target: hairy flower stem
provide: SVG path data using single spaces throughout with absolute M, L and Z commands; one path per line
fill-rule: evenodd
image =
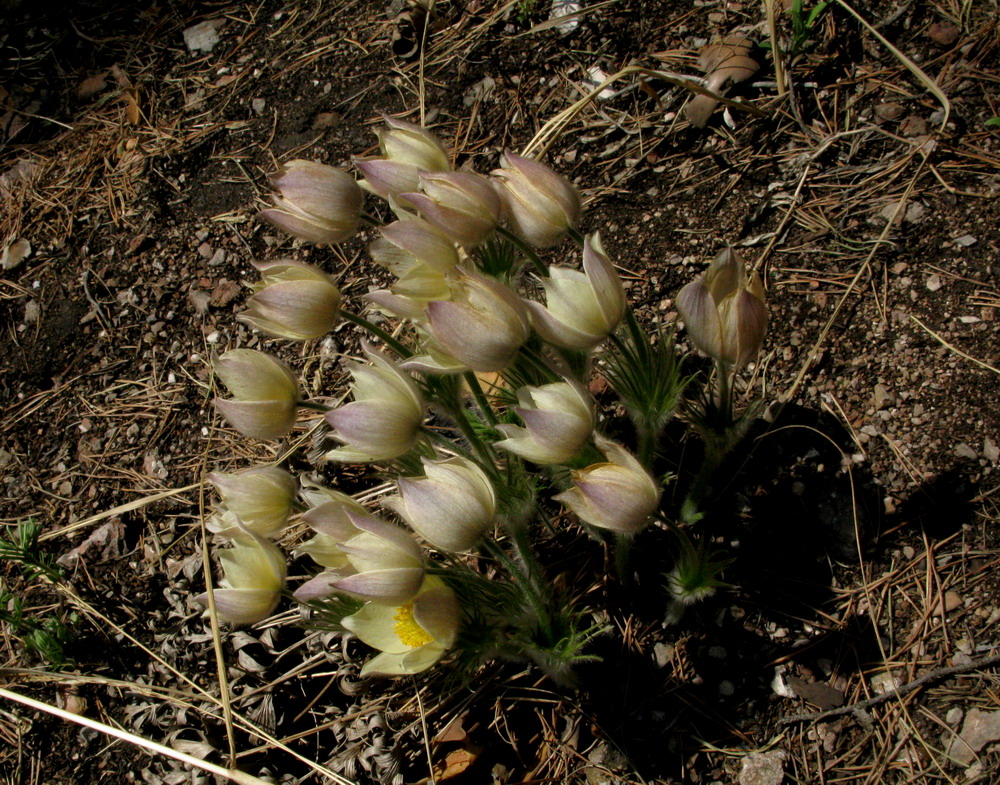
M 346 320 L 351 322 L 377 337 L 399 354 L 402 358 L 407 358 L 412 356 L 413 352 L 388 333 L 361 316 L 343 309 L 339 312 Z
M 464 375 L 465 380 L 485 420 L 494 428 L 497 424 L 497 418 L 488 400 L 485 395 L 481 385 L 479 379 L 473 371 L 467 371 Z
M 703 517 L 703 513 L 699 511 L 713 475 L 734 443 L 733 422 L 732 372 L 728 363 L 718 360 L 716 368 L 719 400 L 717 412 L 718 418 L 709 431 L 703 434 L 705 453 L 702 465 L 682 505 L 680 512 L 680 520 L 691 525 Z
M 622 587 L 629 588 L 633 583 L 633 574 L 631 568 L 631 562 L 632 548 L 634 537 L 632 533 L 618 532 L 615 538 L 615 561 L 617 576 Z
M 504 227 L 497 226 L 497 232 L 506 239 L 517 247 L 530 261 L 538 273 L 543 277 L 548 277 L 548 269 L 535 252 L 526 242 Z
M 553 626 L 548 602 L 548 591 L 537 560 L 528 543 L 526 526 L 518 526 L 508 533 L 516 551 L 516 559 L 512 559 L 499 544 L 487 538 L 483 543 L 484 550 L 497 560 L 511 576 L 531 610 L 541 638 L 549 645 L 553 644 Z

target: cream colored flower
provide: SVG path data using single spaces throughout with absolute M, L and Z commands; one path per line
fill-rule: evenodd
M 386 116 L 385 121 L 389 128 L 378 132 L 379 142 L 382 154 L 382 158 L 355 159 L 355 164 L 365 177 L 363 184 L 367 189 L 386 199 L 394 199 L 404 192 L 418 190 L 420 172 L 442 172 L 451 169 L 447 150 L 434 134 L 422 127 Z
M 350 496 L 328 488 L 321 488 L 313 491 L 308 498 L 319 502 L 302 515 L 301 520 L 316 532 L 315 536 L 303 543 L 296 551 L 296 555 L 306 554 L 324 568 L 340 570 L 349 564 L 347 555 L 339 546 L 361 532 L 352 522 L 347 512 L 352 512 L 356 515 L 368 515 L 367 510 Z
M 298 485 L 295 477 L 280 468 L 268 466 L 249 469 L 238 473 L 211 472 L 207 479 L 216 487 L 226 507 L 238 520 L 243 527 L 223 527 L 209 525 L 210 530 L 228 537 L 238 537 L 241 528 L 265 537 L 272 537 L 284 528 L 292 511 Z
M 531 301 L 527 302 L 532 324 L 542 338 L 552 344 L 573 349 L 589 349 L 613 332 L 623 317 L 627 305 L 623 285 L 601 244 L 598 234 L 586 237 L 583 253 L 583 272 L 566 268 L 552 267 L 548 278 L 542 280 L 546 296 L 546 306 Z
M 370 602 L 359 611 L 343 620 L 343 625 L 365 643 L 381 652 L 362 668 L 361 675 L 401 675 L 418 673 L 434 665 L 454 643 L 460 623 L 460 609 L 454 593 L 436 576 L 427 576 L 415 597 L 399 606 Z
M 325 336 L 337 323 L 340 300 L 340 293 L 330 277 L 316 268 L 293 260 L 285 260 L 255 264 L 264 279 L 253 287 L 255 294 L 249 298 L 246 311 L 238 315 L 237 319 L 249 324 L 267 334 L 294 340 L 308 340 Z
M 233 396 L 232 400 L 216 399 L 216 407 L 222 416 L 241 434 L 258 439 L 274 439 L 286 435 L 296 422 L 299 392 L 297 379 L 286 365 L 272 356 L 250 349 L 234 349 L 213 360 L 213 372 L 229 389 Z
M 467 247 L 478 245 L 492 233 L 501 215 L 501 205 L 500 200 L 491 182 L 481 175 L 469 172 L 423 173 L 419 176 L 422 193 L 405 193 L 400 196 L 421 212 L 426 221 L 440 230 L 457 244 Z
M 493 523 L 496 510 L 496 499 L 493 487 L 484 472 L 473 462 L 460 457 L 453 457 L 438 461 L 422 459 L 425 477 L 402 477 L 397 481 L 399 495 L 386 500 L 385 504 L 397 513 L 419 534 L 438 549 L 454 552 L 468 550 Z
M 501 168 L 492 172 L 501 182 L 500 194 L 511 231 L 532 245 L 541 248 L 548 248 L 558 243 L 565 235 L 570 227 L 574 227 L 578 222 L 581 210 L 580 196 L 576 188 L 567 180 L 547 166 L 506 150 L 501 160 Z
M 495 279 L 458 270 L 451 300 L 430 302 L 427 308 L 428 330 L 443 351 L 470 369 L 477 371 L 499 371 L 507 367 L 530 334 L 527 315 L 523 302 L 513 291 Z
M 219 551 L 219 559 L 224 571 L 224 576 L 220 583 L 220 588 L 213 590 L 217 614 L 220 619 L 239 625 L 251 624 L 267 618 L 277 606 L 286 576 L 286 564 L 283 556 L 276 546 L 261 537 L 251 535 L 247 538 L 234 541 L 234 547 Z M 204 593 L 194 599 L 203 605 L 208 606 L 208 594 Z
M 592 433 L 594 426 L 594 403 L 589 394 L 577 383 L 557 382 L 539 387 L 525 386 L 517 391 L 519 405 L 515 410 L 526 426 L 500 425 L 496 427 L 508 438 L 493 445 L 508 450 L 537 464 L 554 464 L 565 463 L 578 453 Z
M 595 439 L 596 446 L 606 455 L 608 462 L 591 465 L 581 470 L 572 472 L 573 487 L 553 498 L 563 503 L 582 520 L 594 526 L 624 533 L 635 533 L 646 525 L 658 506 L 660 490 L 656 482 L 638 460 L 622 447 L 597 435 Z
M 677 297 L 677 307 L 692 343 L 715 360 L 733 365 L 737 371 L 748 363 L 760 350 L 767 327 L 768 315 L 764 291 L 759 274 L 755 271 L 748 273 L 743 259 L 734 249 L 728 248 L 719 254 L 706 271 L 695 280 L 682 288 Z
M 351 364 L 351 372 L 355 380 L 352 386 L 354 401 L 327 413 L 324 417 L 334 430 L 334 436 L 346 445 L 326 453 L 327 460 L 360 463 L 391 459 L 399 456 L 411 449 L 416 441 L 423 418 L 423 400 L 413 379 L 397 365 L 379 353 L 366 346 L 365 351 L 371 365 Z
M 271 196 L 276 206 L 261 211 L 258 216 L 286 232 L 306 242 L 328 244 L 343 242 L 353 236 L 357 228 L 363 199 L 363 192 L 351 176 L 333 167 L 307 160 L 295 159 L 285 164 L 270 181 L 275 193 Z

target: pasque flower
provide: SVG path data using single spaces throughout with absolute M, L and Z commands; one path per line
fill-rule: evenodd
M 246 311 L 238 315 L 238 319 L 270 335 L 297 340 L 307 340 L 322 337 L 332 329 L 337 321 L 340 298 L 340 293 L 330 277 L 315 267 L 293 260 L 285 259 L 255 265 L 262 275 L 262 281 L 252 286 L 255 294 L 249 298 Z
M 299 397 L 298 383 L 293 373 L 284 363 L 269 355 L 250 349 L 234 349 L 213 360 L 213 372 L 229 389 L 233 396 L 232 400 L 216 399 L 216 408 L 229 423 L 243 435 L 259 439 L 276 439 L 288 433 L 296 422 Z
M 437 662 L 454 643 L 460 622 L 460 609 L 454 593 L 436 576 L 426 576 L 417 594 L 409 601 L 396 605 L 371 602 L 354 614 L 343 619 L 343 626 L 354 633 L 360 640 L 381 652 L 362 667 L 361 676 L 374 674 L 391 675 L 413 674 L 425 670 Z
M 496 510 L 496 497 L 493 487 L 484 472 L 473 462 L 460 457 L 453 457 L 438 461 L 422 459 L 425 477 L 403 477 L 398 480 L 399 495 L 386 500 L 386 505 L 396 512 L 419 534 L 437 548 L 447 551 L 463 551 L 469 549 L 493 522 Z
M 232 537 L 238 536 L 240 531 L 248 530 L 260 536 L 269 537 L 279 532 L 286 524 L 293 508 L 293 502 L 298 489 L 297 480 L 284 469 L 270 467 L 258 467 L 235 473 L 213 472 L 208 475 L 208 480 L 215 486 L 228 510 L 235 515 L 242 526 L 221 528 L 209 526 L 217 533 Z
M 413 536 L 399 527 L 363 512 L 345 506 L 344 515 L 359 532 L 336 546 L 347 556 L 347 565 L 326 570 L 299 587 L 294 596 L 301 601 L 325 597 L 338 591 L 385 603 L 401 603 L 410 600 L 420 588 L 424 573 L 422 551 Z
M 548 248 L 558 243 L 565 235 L 570 227 L 574 227 L 578 222 L 581 210 L 581 201 L 578 191 L 570 182 L 547 166 L 531 159 L 520 156 L 510 151 L 506 151 L 501 158 L 501 168 L 492 172 L 501 182 L 500 194 L 511 231 L 530 244 L 540 248 Z
M 508 450 L 537 464 L 552 464 L 565 463 L 579 451 L 590 436 L 594 427 L 594 404 L 590 396 L 579 384 L 571 382 L 557 382 L 538 387 L 526 386 L 517 390 L 518 406 L 515 410 L 526 426 L 498 425 L 498 429 L 508 438 L 493 445 Z
M 657 508 L 660 492 L 657 483 L 637 459 L 621 446 L 598 435 L 594 437 L 596 445 L 606 456 L 607 462 L 595 464 L 572 473 L 573 487 L 553 498 L 563 503 L 582 520 L 594 526 L 624 533 L 634 533 L 643 528 Z
M 348 495 L 331 489 L 324 488 L 311 496 L 322 496 L 323 500 L 302 515 L 300 519 L 316 532 L 315 536 L 305 542 L 296 550 L 296 554 L 307 554 L 324 568 L 340 570 L 349 565 L 348 556 L 339 546 L 361 532 L 349 518 L 348 512 L 352 512 L 356 515 L 368 515 L 367 510 Z
M 368 250 L 373 260 L 390 270 L 398 279 L 390 290 L 380 290 L 367 294 L 366 298 L 383 310 L 395 316 L 413 321 L 424 321 L 427 304 L 434 300 L 450 298 L 450 286 L 446 276 L 459 261 L 458 252 L 453 242 L 441 231 L 419 217 L 396 221 L 381 229 L 383 237 L 372 243 Z
M 738 370 L 748 363 L 759 351 L 766 331 L 768 316 L 763 286 L 759 275 L 755 270 L 748 274 L 744 261 L 737 251 L 728 247 L 719 254 L 704 273 L 681 289 L 677 298 L 677 308 L 685 323 L 690 340 L 699 349 L 718 361 L 732 365 Z
M 342 242 L 354 235 L 358 224 L 363 197 L 363 192 L 353 178 L 344 171 L 322 164 L 297 158 L 285 164 L 270 181 L 275 192 L 272 196 L 275 206 L 261 211 L 258 216 L 286 232 L 307 242 L 328 244 Z
M 354 380 L 352 387 L 354 401 L 327 413 L 324 417 L 334 430 L 334 436 L 346 445 L 326 453 L 326 459 L 344 462 L 370 462 L 398 457 L 414 446 L 423 417 L 423 400 L 413 379 L 386 357 L 366 346 L 365 353 L 370 361 L 369 366 L 353 362 L 350 367 Z
M 277 605 L 286 578 L 286 563 L 279 549 L 268 541 L 251 533 L 247 538 L 236 540 L 233 547 L 219 552 L 219 559 L 224 571 L 224 576 L 220 583 L 220 588 L 213 590 L 217 614 L 220 619 L 239 625 L 252 624 L 268 617 Z M 201 604 L 208 606 L 207 591 L 194 599 Z
M 551 266 L 548 277 L 542 280 L 546 298 L 546 306 L 531 301 L 527 302 L 533 326 L 543 339 L 558 346 L 574 349 L 589 349 L 605 338 L 617 327 L 625 312 L 626 298 L 622 283 L 604 250 L 598 234 L 586 237 L 583 252 L 583 271 Z
M 444 232 L 422 219 L 414 217 L 396 221 L 380 229 L 382 236 L 369 246 L 369 252 L 373 260 L 400 278 L 404 276 L 415 267 L 425 266 L 443 274 L 451 271 L 459 261 L 459 255 L 454 243 Z
M 501 211 L 500 199 L 491 182 L 481 175 L 469 172 L 423 173 L 419 176 L 422 193 L 404 193 L 400 196 L 421 212 L 425 220 L 439 229 L 458 244 L 467 247 L 478 245 L 493 231 L 500 217 Z
M 507 367 L 530 334 L 526 309 L 520 298 L 510 289 L 495 279 L 473 273 L 458 271 L 451 300 L 430 302 L 426 310 L 429 332 L 443 350 L 468 368 L 477 371 L 498 371 Z
M 450 170 L 450 165 L 447 150 L 434 134 L 422 127 L 386 116 L 385 121 L 389 128 L 378 132 L 382 158 L 355 159 L 355 164 L 365 177 L 364 186 L 384 198 L 397 198 L 401 193 L 418 190 L 420 172 L 441 172 Z

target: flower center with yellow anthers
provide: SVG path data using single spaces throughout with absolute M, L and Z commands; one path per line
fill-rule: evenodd
M 398 608 L 397 612 L 394 616 L 394 632 L 403 644 L 412 648 L 418 648 L 432 642 L 433 638 L 416 622 L 413 613 L 413 603 L 406 603 Z

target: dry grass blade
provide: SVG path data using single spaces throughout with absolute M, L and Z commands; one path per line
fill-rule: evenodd
M 879 40 L 918 80 L 924 87 L 936 97 L 941 104 L 944 111 L 940 126 L 941 131 L 946 128 L 951 113 L 951 102 L 935 81 L 929 76 L 911 59 L 904 54 L 893 44 L 880 33 L 844 0 L 835 0 L 842 6 L 869 32 Z
M 1000 369 L 997 368 L 962 351 L 947 341 L 932 330 L 916 316 L 910 314 L 910 319 L 918 325 L 950 351 L 984 369 L 1000 374 Z
M 75 723 L 142 748 L 156 754 L 165 756 L 224 778 L 239 785 L 269 785 L 266 781 L 239 770 L 221 767 L 153 741 L 105 724 L 58 708 L 0 687 L 0 696 L 33 709 L 47 713 L 67 721 Z

